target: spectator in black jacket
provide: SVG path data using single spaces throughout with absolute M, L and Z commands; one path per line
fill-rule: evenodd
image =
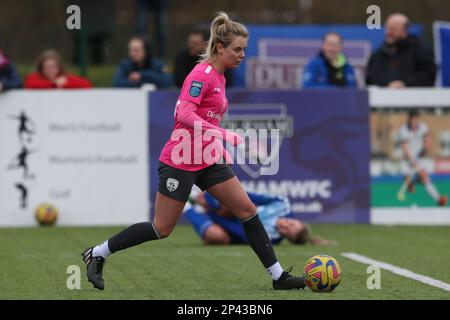
M 385 25 L 385 41 L 381 47 L 373 53 L 370 58 L 367 70 L 367 84 L 393 88 L 433 86 L 435 82 L 436 70 L 436 65 L 434 61 L 434 55 L 431 49 L 426 46 L 415 36 L 408 34 L 408 30 L 409 20 L 404 14 L 397 13 L 388 16 Z
M 187 47 L 179 52 L 176 57 L 174 71 L 174 82 L 177 87 L 181 88 L 186 77 L 191 71 L 195 66 L 200 59 L 201 59 L 200 55 L 205 51 L 207 46 L 207 42 L 209 38 L 209 33 L 208 29 L 199 28 L 194 30 L 189 34 L 187 43 Z M 224 75 L 226 79 L 226 86 L 229 87 L 232 81 L 232 74 L 230 70 L 226 70 Z
M 138 88 L 145 84 L 153 84 L 158 88 L 165 88 L 170 87 L 172 83 L 172 76 L 166 72 L 163 62 L 151 56 L 149 45 L 145 38 L 141 37 L 132 37 L 129 42 L 128 49 L 128 58 L 122 61 L 117 70 L 113 80 L 113 85 L 116 87 Z
M 11 62 L 9 58 L 4 54 L 0 47 L 0 92 L 2 92 L 9 89 L 20 88 L 22 87 L 22 83 L 18 73 L 15 66 Z

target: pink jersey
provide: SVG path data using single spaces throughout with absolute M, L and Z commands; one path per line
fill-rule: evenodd
M 228 107 L 228 103 L 225 93 L 225 85 L 226 83 L 224 75 L 220 73 L 207 63 L 203 62 L 196 65 L 184 81 L 174 114 L 175 120 L 175 125 L 171 137 L 179 136 L 179 132 L 189 132 L 190 138 L 190 146 L 191 156 L 183 159 L 190 159 L 179 164 L 180 160 L 179 154 L 183 155 L 183 151 L 180 152 L 180 139 L 176 141 L 169 139 L 162 150 L 159 160 L 167 165 L 187 171 L 198 171 L 210 165 L 203 156 L 204 149 L 216 138 L 211 138 L 211 141 L 203 141 L 204 139 L 198 135 L 198 130 L 196 131 L 197 139 L 194 147 L 194 129 L 177 120 L 178 109 L 182 101 L 188 101 L 194 103 L 197 107 L 196 113 L 200 118 L 214 126 L 219 126 L 223 116 Z M 216 154 L 213 150 L 212 155 Z

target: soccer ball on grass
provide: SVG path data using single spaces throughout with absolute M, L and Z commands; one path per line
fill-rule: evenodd
M 316 255 L 309 259 L 306 264 L 304 268 L 304 275 L 306 284 L 312 291 L 317 292 L 329 292 L 334 290 L 339 284 L 341 280 L 341 269 L 336 259 L 330 256 L 326 255 Z

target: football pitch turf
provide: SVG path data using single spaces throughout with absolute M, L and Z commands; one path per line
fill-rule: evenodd
M 101 291 L 92 288 L 85 278 L 85 269 L 79 254 L 87 247 L 107 238 L 121 229 L 120 227 L 57 228 L 0 229 L 0 239 L 2 246 L 0 253 L 0 299 L 178 299 L 182 300 L 199 299 L 229 300 L 234 299 L 275 299 L 294 300 L 317 299 L 450 299 L 450 292 L 381 269 L 381 289 L 368 289 L 366 283 L 370 274 L 366 273 L 368 266 L 341 256 L 343 252 L 353 252 L 450 284 L 449 257 L 450 227 L 392 227 L 361 225 L 312 225 L 314 235 L 337 241 L 339 245 L 330 247 L 308 246 L 295 246 L 285 242 L 275 248 L 279 259 L 284 267 L 294 266 L 293 274 L 300 274 L 308 257 L 321 253 L 331 255 L 339 261 L 342 269 L 342 282 L 333 293 L 314 293 L 307 289 L 296 291 L 272 291 L 271 281 L 256 256 L 248 246 L 203 246 L 189 225 L 179 225 L 168 239 L 145 244 L 110 256 L 104 268 L 105 290 Z M 81 267 L 81 290 L 70 290 L 66 288 L 67 269 L 71 264 Z

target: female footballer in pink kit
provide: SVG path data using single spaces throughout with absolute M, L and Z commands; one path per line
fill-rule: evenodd
M 138 223 L 128 227 L 101 244 L 87 249 L 81 254 L 86 265 L 88 279 L 97 289 L 104 290 L 102 271 L 105 260 L 110 254 L 145 242 L 164 238 L 170 235 L 180 216 L 194 184 L 202 190 L 206 190 L 227 207 L 241 220 L 249 244 L 273 279 L 272 285 L 275 290 L 299 289 L 305 287 L 303 278 L 294 276 L 283 270 L 275 255 L 271 242 L 257 214 L 256 209 L 229 165 L 231 158 L 223 146 L 223 140 L 235 145 L 243 141 L 239 135 L 219 127 L 221 119 L 227 108 L 228 103 L 225 94 L 225 82 L 224 73 L 227 68 L 236 68 L 244 58 L 247 45 L 248 32 L 242 24 L 230 20 L 226 13 L 218 13 L 211 25 L 211 34 L 206 52 L 202 60 L 185 79 L 175 110 L 175 126 L 171 137 L 164 147 L 160 155 L 158 191 L 156 197 L 154 221 Z M 221 163 L 220 158 L 225 158 L 227 163 Z

